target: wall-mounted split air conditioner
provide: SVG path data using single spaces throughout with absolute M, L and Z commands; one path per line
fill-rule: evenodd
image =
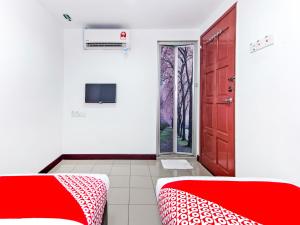
M 129 47 L 129 32 L 128 30 L 104 29 L 85 29 L 84 32 L 84 49 L 89 50 L 119 50 L 117 49 L 123 50 L 127 50 Z

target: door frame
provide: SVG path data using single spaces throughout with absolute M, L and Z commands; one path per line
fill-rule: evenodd
M 192 40 L 191 41 L 187 40 L 188 41 L 157 41 L 157 55 L 158 75 L 157 108 L 157 116 L 156 147 L 156 156 L 175 154 L 179 155 L 196 156 L 197 154 L 197 145 L 199 136 L 196 131 L 198 130 L 198 111 L 199 107 L 198 102 L 198 90 L 196 89 L 198 86 L 198 78 L 197 74 L 199 74 L 198 68 L 198 50 L 199 48 L 198 41 Z M 192 116 L 193 121 L 192 126 L 193 126 L 192 131 L 193 132 L 192 137 L 193 138 L 192 143 L 192 153 L 185 153 L 175 152 L 161 153 L 160 150 L 160 80 L 161 76 L 160 71 L 160 57 L 161 51 L 160 53 L 161 46 L 169 46 L 178 47 L 185 45 L 194 45 L 193 70 L 193 86 L 192 90 L 193 94 L 193 118 Z M 177 137 L 172 141 L 177 142 Z M 177 108 L 173 113 L 177 112 Z M 174 67 L 177 68 L 177 66 Z M 177 100 L 177 95 L 176 98 Z M 174 151 L 174 146 L 173 149 Z
M 208 33 L 220 22 L 234 9 L 237 13 L 237 3 L 235 3 L 224 13 L 204 32 L 202 34 L 200 37 L 200 59 L 199 63 L 200 67 L 200 98 L 199 111 L 200 109 L 199 118 L 199 153 L 198 151 L 199 157 L 199 161 L 205 168 L 205 166 L 202 162 L 201 152 L 203 144 L 203 103 L 202 105 L 203 97 L 203 75 L 204 77 L 203 64 L 204 60 L 203 59 L 203 50 L 202 48 L 204 40 L 203 41 L 204 36 Z M 235 102 L 236 96 L 236 82 L 235 84 L 235 91 L 233 99 L 234 103 L 233 112 L 233 157 L 234 161 L 233 163 L 234 167 L 233 176 L 237 175 L 236 174 L 236 161 L 235 142 L 235 135 L 236 137 L 235 128 L 235 118 L 236 118 L 235 114 L 236 100 Z M 236 76 L 236 61 L 237 49 L 237 45 L 236 41 L 237 39 L 236 34 L 234 40 L 235 44 L 235 48 L 234 63 L 233 67 L 235 72 L 235 78 Z M 236 16 L 235 23 L 235 31 L 236 33 L 237 25 L 237 18 Z M 215 174 L 207 168 L 214 176 Z

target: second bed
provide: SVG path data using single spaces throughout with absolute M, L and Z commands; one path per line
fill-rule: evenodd
M 163 225 L 195 225 L 206 224 L 204 225 L 216 224 L 220 225 L 225 224 L 236 225 L 241 224 L 245 225 L 258 224 L 274 225 L 281 224 L 299 224 L 300 187 L 283 181 L 262 179 L 247 179 L 219 177 L 178 177 L 176 178 L 162 178 L 158 180 L 156 190 L 159 209 L 161 220 Z

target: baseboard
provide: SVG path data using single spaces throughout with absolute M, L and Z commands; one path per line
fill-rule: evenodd
M 156 155 L 154 154 L 63 154 L 60 156 L 43 169 L 38 173 L 47 173 L 51 170 L 59 163 L 63 160 L 111 160 L 156 160 Z
M 63 155 L 60 156 L 56 159 L 43 169 L 38 173 L 47 173 L 51 170 L 59 163 L 63 160 Z
M 62 155 L 63 159 L 72 160 L 107 160 L 111 159 L 116 160 L 156 160 L 156 155 L 154 154 L 64 154 Z

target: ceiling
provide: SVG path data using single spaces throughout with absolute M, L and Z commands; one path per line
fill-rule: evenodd
M 209 16 L 211 11 L 227 0 L 38 0 L 43 4 L 45 8 L 51 11 L 61 22 L 66 28 L 82 28 L 86 27 L 103 28 L 117 28 L 140 29 L 161 29 L 198 28 L 205 19 Z M 66 21 L 63 17 L 64 12 L 68 14 L 73 18 L 71 22 Z

